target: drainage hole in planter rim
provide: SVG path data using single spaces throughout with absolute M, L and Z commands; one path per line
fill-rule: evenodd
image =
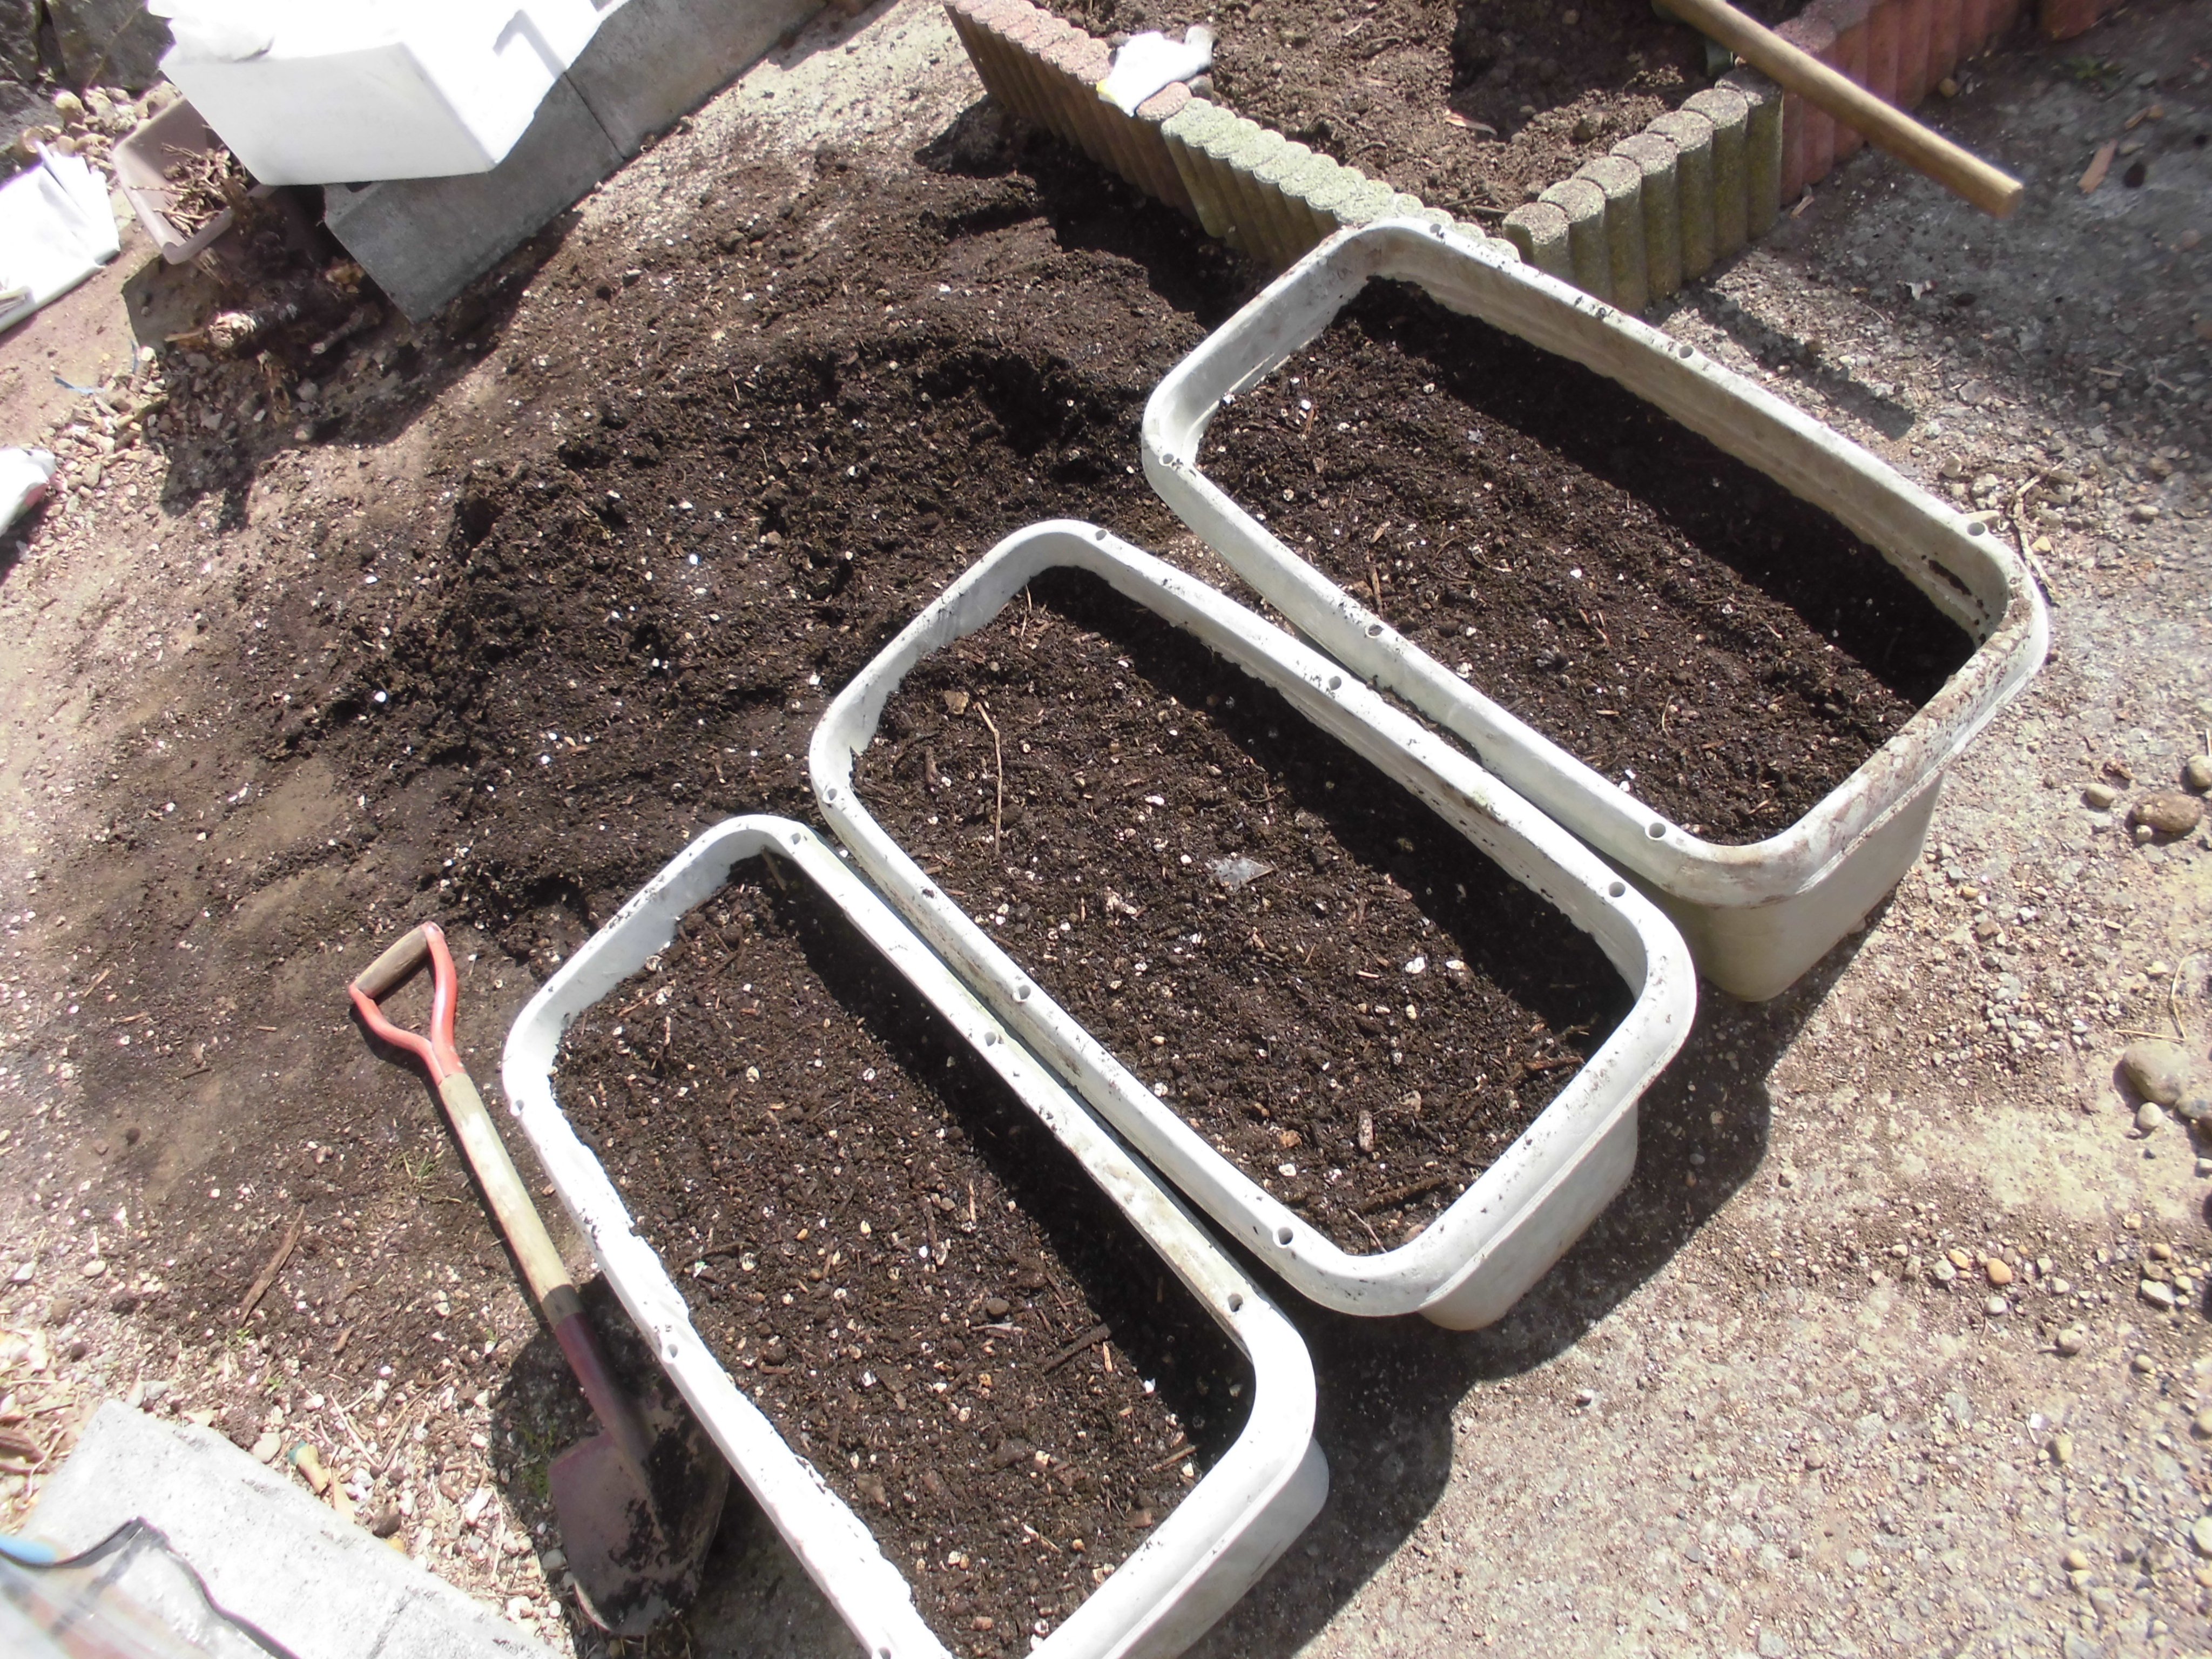
M 568 1028 L 557 1079 L 559 1098 L 684 1294 L 702 1340 L 784 1437 L 848 1504 L 909 1578 L 925 1621 L 956 1651 L 974 1648 L 979 1629 L 1026 1632 L 1065 1619 L 1150 1532 L 1234 1438 L 1250 1409 L 1249 1363 L 1069 1154 L 941 1018 L 793 866 L 766 858 L 740 864 L 731 884 L 686 917 L 654 969 L 629 981 Z
M 854 793 L 885 830 L 1042 990 L 1239 1171 L 1345 1250 L 1364 1255 L 1395 1249 L 1420 1231 L 1510 1148 L 1627 1010 L 1630 994 L 1595 945 L 1547 901 L 1516 882 L 1413 795 L 1194 638 L 1086 574 L 1059 568 L 1042 575 L 982 628 L 917 663 L 886 702 L 878 731 L 855 762 Z

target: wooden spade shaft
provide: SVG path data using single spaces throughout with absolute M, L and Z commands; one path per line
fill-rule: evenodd
M 1662 5 L 1782 85 L 1862 134 L 1869 143 L 1911 166 L 1977 207 L 1999 219 L 2012 216 L 2025 192 L 2022 183 L 1938 134 L 1722 0 L 1661 0 Z

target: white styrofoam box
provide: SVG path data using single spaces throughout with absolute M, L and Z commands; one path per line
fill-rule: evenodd
M 825 817 L 870 877 L 986 1002 L 1152 1164 L 1243 1245 L 1309 1297 L 1341 1311 L 1380 1317 L 1418 1311 L 1441 1325 L 1466 1329 L 1494 1322 L 1564 1254 L 1626 1182 L 1634 1165 L 1639 1095 L 1686 1038 L 1695 1011 L 1695 975 L 1682 939 L 1663 915 L 1589 851 L 1471 761 L 1324 658 L 1202 582 L 1085 523 L 1054 520 L 1010 535 L 926 608 L 830 705 L 811 742 L 809 774 Z M 1524 1133 L 1411 1242 L 1370 1255 L 1346 1253 L 1228 1160 L 1050 997 L 921 870 L 854 796 L 852 760 L 871 740 L 886 702 L 916 662 L 986 624 L 1041 571 L 1064 567 L 1091 571 L 1279 693 L 1309 720 L 1384 772 L 1595 939 L 1637 996 L 1628 1015 Z
M 1867 915 L 1918 855 L 1944 769 L 2039 667 L 2048 649 L 2049 615 L 2029 572 L 2005 542 L 1912 484 L 1866 451 L 1678 341 L 1519 261 L 1508 243 L 1474 240 L 1421 220 L 1386 220 L 1334 235 L 1278 278 L 1164 378 L 1149 402 L 1142 428 L 1146 473 L 1165 503 L 1300 630 L 1373 685 L 1395 694 L 1462 740 L 1487 768 L 1654 894 L 1683 930 L 1705 974 L 1726 991 L 1756 1000 L 1779 994 Z M 1320 334 L 1370 278 L 1409 280 L 1443 304 L 1607 376 L 1826 513 L 1893 563 L 1941 611 L 1979 641 L 1974 654 L 1907 725 L 1788 831 L 1747 846 L 1718 845 L 1687 833 L 1460 679 L 1282 543 L 1201 471 L 1199 445 L 1222 399 L 1255 385 Z
M 273 185 L 352 183 L 483 173 L 502 160 L 526 129 L 540 102 L 620 1 L 602 8 L 587 0 L 406 0 L 383 5 L 325 0 L 266 12 L 263 24 L 225 42 L 191 27 L 192 13 L 180 5 L 172 24 L 179 36 L 161 66 L 258 182 Z
M 1310 1358 L 1298 1333 L 1203 1229 L 1089 1115 L 823 842 L 803 825 L 776 817 L 747 815 L 704 830 L 568 960 L 521 1012 L 505 1044 L 501 1077 L 512 1109 L 616 1293 L 711 1437 L 872 1659 L 950 1659 L 915 1607 L 909 1586 L 864 1523 L 781 1437 L 698 1336 L 665 1261 L 635 1231 L 620 1194 L 559 1109 L 553 1073 L 564 1029 L 669 944 L 682 917 L 720 890 L 738 862 L 771 851 L 810 880 L 948 1021 L 1081 1164 L 1141 1237 L 1251 1360 L 1255 1394 L 1242 1435 L 1137 1549 L 1033 1651 L 1056 1659 L 1167 1659 L 1189 1645 L 1242 1595 L 1305 1527 L 1326 1497 L 1328 1469 L 1311 1432 L 1316 1397 Z

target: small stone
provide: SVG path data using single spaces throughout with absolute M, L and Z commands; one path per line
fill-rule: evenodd
M 2212 1407 L 2209 1407 L 2197 1413 L 2191 1423 L 2191 1432 L 2197 1438 L 2212 1440 Z
M 76 1304 L 66 1297 L 58 1296 L 49 1299 L 45 1310 L 45 1320 L 48 1325 L 57 1327 L 66 1326 L 76 1314 Z
M 2147 1248 L 2147 1252 L 2154 1261 L 2166 1261 L 2172 1259 L 2173 1252 L 2171 1245 L 2163 1240 L 2152 1242 Z
M 251 1447 L 251 1453 L 260 1463 L 268 1464 L 273 1462 L 281 1448 L 280 1437 L 271 1431 L 259 1436 Z
M 2103 782 L 2093 782 L 2083 789 L 2081 798 L 2085 805 L 2097 811 L 2107 811 L 2118 801 L 2118 791 Z
M 2212 790 L 2212 755 L 2200 754 L 2190 757 L 2184 764 L 2181 777 L 2184 787 L 2193 793 L 2203 794 Z
M 2007 1298 L 2000 1295 L 1993 1295 L 1988 1298 L 1985 1304 L 1985 1311 L 1989 1316 L 1995 1317 L 2004 1316 L 2011 1311 L 2011 1304 Z
M 2139 1376 L 2148 1376 L 2155 1370 L 2155 1361 L 2147 1353 L 2136 1353 L 2130 1361 L 2130 1369 Z
M 2054 1464 L 2063 1467 L 2069 1466 L 2073 1459 L 2074 1447 L 2071 1435 L 2062 1431 L 2054 1435 L 2049 1443 L 2050 1455 Z
M 108 1268 L 105 1261 L 98 1258 L 93 1258 L 83 1264 L 82 1270 L 84 1276 L 88 1279 L 97 1279 L 104 1275 Z
M 2080 1547 L 2068 1549 L 2063 1559 L 2065 1568 L 2069 1571 L 2081 1571 L 2088 1570 L 2090 1564 L 2089 1557 Z
M 2124 1079 L 2140 1100 L 2163 1107 L 2176 1106 L 2187 1091 L 2191 1068 L 2189 1055 L 2176 1043 L 2159 1039 L 2146 1039 L 2131 1043 L 2122 1053 L 2119 1062 Z
M 2212 1100 L 2202 1095 L 2190 1095 L 2184 1097 L 2173 1109 L 2174 1115 L 2186 1124 L 2201 1124 L 2212 1115 Z
M 2130 809 L 2130 823 L 2148 827 L 2161 837 L 2179 837 L 2192 832 L 2203 819 L 2203 803 L 2192 795 L 2173 792 L 2160 792 L 2142 797 Z
M 983 1310 L 988 1317 L 996 1320 L 1004 1318 L 1011 1310 L 1010 1304 L 1002 1297 L 994 1296 L 987 1298 L 982 1304 Z
M 2088 1340 L 2087 1333 L 2084 1328 L 2075 1325 L 2061 1331 L 2055 1340 L 2054 1346 L 2057 1352 L 2064 1357 L 2076 1357 L 2086 1349 Z
M 781 1365 L 786 1363 L 788 1358 L 788 1346 L 781 1337 L 775 1337 L 764 1345 L 760 1352 L 761 1363 L 769 1365 Z
M 2212 1558 L 2212 1514 L 2198 1517 L 2192 1528 L 2191 1535 L 2192 1546 L 2201 1557 Z
M 2142 1300 L 2163 1310 L 2171 1310 L 2176 1306 L 2178 1299 L 2173 1285 L 2160 1280 L 2146 1279 L 2139 1283 L 2139 1294 Z
M 367 1524 L 369 1531 L 376 1537 L 388 1539 L 398 1531 L 403 1519 L 402 1514 L 397 1504 L 388 1502 L 368 1519 Z M 549 1565 L 547 1571 L 552 1570 Z
M 2158 1105 L 2146 1102 L 2138 1108 L 2135 1120 L 2135 1126 L 2139 1133 L 2147 1135 L 2155 1132 L 2165 1122 L 2165 1114 Z
M 1957 1270 L 1948 1259 L 1939 1258 L 1929 1270 L 1930 1276 L 1936 1283 L 1948 1285 L 1957 1278 Z
M 1972 1257 L 1964 1249 L 1954 1247 L 1947 1253 L 1948 1261 L 1954 1269 L 1964 1271 L 1974 1266 Z
M 1990 1285 L 2002 1288 L 2014 1282 L 2013 1269 L 2001 1258 L 1993 1256 L 1986 1263 L 1985 1273 Z

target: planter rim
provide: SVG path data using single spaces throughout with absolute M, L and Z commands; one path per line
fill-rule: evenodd
M 1957 513 L 1855 443 L 1662 331 L 1519 261 L 1509 246 L 1424 221 L 1396 218 L 1338 233 L 1283 274 L 1162 379 L 1142 419 L 1144 468 L 1157 493 L 1208 545 L 1328 652 L 1445 726 L 1537 805 L 1668 901 L 1695 908 L 1750 908 L 1815 893 L 1894 814 L 1914 801 L 2040 666 L 2049 647 L 2049 617 L 2042 595 L 2018 554 L 1977 518 Z M 1319 334 L 1371 278 L 1411 280 L 1443 305 L 1601 374 L 1834 517 L 1888 559 L 1943 613 L 1978 641 L 1972 656 L 1887 743 L 1790 828 L 1753 844 L 1724 846 L 1689 834 L 1458 678 L 1290 548 L 1204 473 L 1199 459 L 1205 432 L 1224 399 L 1255 386 Z M 1839 921 L 1809 963 L 1856 916 Z
M 823 814 L 874 882 L 1004 1020 L 1198 1206 L 1305 1296 L 1339 1310 L 1377 1317 L 1419 1311 L 1443 1323 L 1468 1326 L 1493 1320 L 1568 1247 L 1627 1175 L 1593 1194 L 1591 1152 L 1626 1122 L 1632 1142 L 1636 1101 L 1685 1040 L 1695 1008 L 1694 972 L 1680 935 L 1661 911 L 1582 846 L 1449 743 L 1435 737 L 1338 665 L 1206 585 L 1088 524 L 1063 520 L 1032 526 L 1006 538 L 933 601 L 833 701 L 811 738 L 809 770 Z M 871 741 L 888 698 L 921 659 L 984 625 L 1038 573 L 1060 567 L 1085 569 L 1200 639 L 1230 664 L 1277 690 L 1308 720 L 1378 767 L 1595 939 L 1637 997 L 1626 1017 L 1534 1121 L 1411 1242 L 1370 1255 L 1348 1254 L 1231 1162 L 1048 994 L 927 876 L 859 800 L 851 784 L 854 757 Z
M 552 1074 L 564 1029 L 669 944 L 682 917 L 720 889 L 738 862 L 769 851 L 787 860 L 843 913 L 885 960 L 921 993 L 1085 1167 L 1143 1238 L 1251 1360 L 1255 1382 L 1249 1414 L 1240 1437 L 1135 1551 L 1034 1650 L 1061 1659 L 1178 1653 L 1231 1606 L 1307 1524 L 1326 1495 L 1328 1469 L 1312 1435 L 1316 1390 L 1309 1352 L 1289 1321 L 1166 1191 L 1080 1108 L 813 830 L 784 817 L 749 814 L 704 830 L 555 973 L 518 1016 L 503 1049 L 501 1080 L 515 1116 L 616 1293 L 709 1434 L 871 1659 L 943 1659 L 948 1651 L 916 1611 L 909 1583 L 864 1522 L 781 1437 L 699 1335 L 665 1261 L 641 1236 L 601 1163 L 576 1134 L 558 1105 Z

